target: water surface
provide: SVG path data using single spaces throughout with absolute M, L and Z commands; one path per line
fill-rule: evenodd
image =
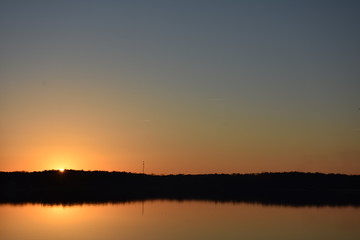
M 348 207 L 299 207 L 267 206 L 258 204 L 236 203 L 220 203 L 201 201 L 186 201 L 182 202 L 156 200 L 158 201 L 135 202 L 114 204 L 89 204 L 65 206 L 59 205 L 26 204 L 22 205 L 4 204 L 0 205 L 0 236 L 1 240 L 32 239 L 132 239 L 152 239 L 156 240 L 169 239 L 280 239 L 360 239 L 360 208 Z

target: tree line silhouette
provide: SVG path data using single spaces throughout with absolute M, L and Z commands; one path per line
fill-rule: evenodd
M 63 172 L 55 170 L 38 172 L 0 172 L 0 203 L 23 203 L 27 202 L 54 203 L 88 203 L 117 202 L 152 199 L 197 200 L 245 202 L 268 204 L 276 204 L 296 206 L 310 205 L 317 206 L 329 205 L 334 206 L 360 206 L 360 175 L 329 174 L 293 172 L 276 173 L 242 174 L 164 175 L 152 175 L 122 172 L 67 170 Z

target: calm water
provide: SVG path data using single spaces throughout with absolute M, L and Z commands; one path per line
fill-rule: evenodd
M 193 201 L 178 202 L 174 201 L 149 201 L 120 204 L 84 205 L 63 206 L 59 205 L 12 205 L 6 204 L 0 205 L 0 239 L 4 240 L 29 239 L 127 239 L 152 239 L 156 240 L 169 239 L 287 239 L 360 239 L 360 208 L 346 207 L 297 207 L 266 206 L 251 204 L 237 204 L 227 203 L 223 204 L 211 202 Z

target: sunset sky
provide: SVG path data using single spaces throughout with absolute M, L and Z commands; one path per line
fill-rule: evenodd
M 158 174 L 181 173 L 218 173 L 280 171 L 330 172 L 360 174 L 360 1 L 267 1 L 165 1 L 79 1 L 24 1 L 0 1 L 0 171 L 37 171 L 62 168 L 75 169 L 142 172 L 142 162 L 145 161 L 145 172 Z

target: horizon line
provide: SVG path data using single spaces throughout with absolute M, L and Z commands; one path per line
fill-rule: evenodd
M 119 173 L 126 173 L 130 174 L 149 175 L 162 176 L 175 175 L 249 175 L 272 174 L 279 174 L 292 173 L 313 174 L 336 175 L 359 176 L 360 174 L 351 174 L 335 172 L 321 172 L 315 171 L 317 172 L 305 171 L 273 171 L 252 172 L 242 173 L 238 172 L 228 173 L 223 173 L 219 172 L 213 173 L 173 173 L 163 174 L 151 173 L 131 172 L 127 171 L 107 170 L 95 170 L 73 169 L 69 169 L 63 168 L 65 169 L 47 169 L 36 171 L 17 170 L 15 171 L 1 171 L 0 169 L 0 173 L 29 173 L 54 172 L 59 172 L 63 173 L 67 171 L 88 172 L 96 172 Z

